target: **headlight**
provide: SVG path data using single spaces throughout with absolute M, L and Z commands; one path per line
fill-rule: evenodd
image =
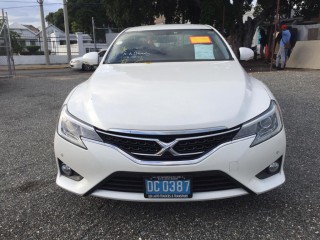
M 58 130 L 57 128 L 58 133 L 61 137 L 74 144 L 78 146 L 86 149 L 86 147 L 81 139 L 85 138 L 97 141 L 102 141 L 101 139 L 95 131 L 93 127 L 79 120 L 75 119 L 67 110 L 67 106 L 65 104 L 62 109 L 58 124 Z
M 251 145 L 252 147 L 265 141 L 269 139 L 279 133 L 282 129 L 283 125 L 279 107 L 278 106 L 275 101 L 271 101 L 270 107 L 263 113 L 255 118 L 243 124 L 240 130 L 234 139 L 238 139 L 254 135 L 257 135 Z

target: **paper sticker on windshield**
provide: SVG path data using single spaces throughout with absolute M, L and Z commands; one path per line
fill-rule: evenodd
M 208 36 L 190 36 L 189 39 L 190 39 L 190 43 L 193 44 L 212 44 L 211 38 Z
M 202 60 L 211 60 L 215 59 L 213 51 L 213 45 L 211 44 L 196 44 L 194 45 L 195 59 Z

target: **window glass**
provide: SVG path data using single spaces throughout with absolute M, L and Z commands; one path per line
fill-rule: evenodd
M 214 30 L 198 29 L 200 30 L 164 30 L 148 31 L 126 32 L 121 35 L 112 46 L 105 60 L 105 63 L 112 64 L 117 64 L 146 62 L 195 61 L 219 61 L 232 60 L 232 57 L 226 46 L 220 37 L 218 36 Z

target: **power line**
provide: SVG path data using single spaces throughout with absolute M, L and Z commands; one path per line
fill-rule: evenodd
M 21 1 L 2 1 L 0 2 L 7 3 L 15 2 L 22 3 L 33 3 L 35 2 Z
M 15 2 L 20 3 L 36 3 L 33 1 L 23 1 L 13 0 L 9 0 L 5 1 L 7 0 L 3 1 L 4 0 L 0 1 L 0 2 L 7 3 Z M 51 3 L 47 3 L 50 4 L 61 4 L 63 3 L 53 2 Z
M 6 7 L 2 9 L 8 9 L 23 8 L 34 7 L 38 7 L 38 5 L 27 5 L 29 6 L 25 6 L 13 7 Z M 60 5 L 63 3 L 46 3 L 48 4 L 44 4 L 44 6 L 51 5 L 55 5 L 60 4 Z

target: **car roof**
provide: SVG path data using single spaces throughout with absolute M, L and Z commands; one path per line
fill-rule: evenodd
M 146 31 L 157 30 L 161 30 L 186 29 L 212 29 L 209 25 L 191 24 L 160 24 L 158 25 L 153 25 L 141 26 L 129 28 L 125 31 L 127 32 Z

